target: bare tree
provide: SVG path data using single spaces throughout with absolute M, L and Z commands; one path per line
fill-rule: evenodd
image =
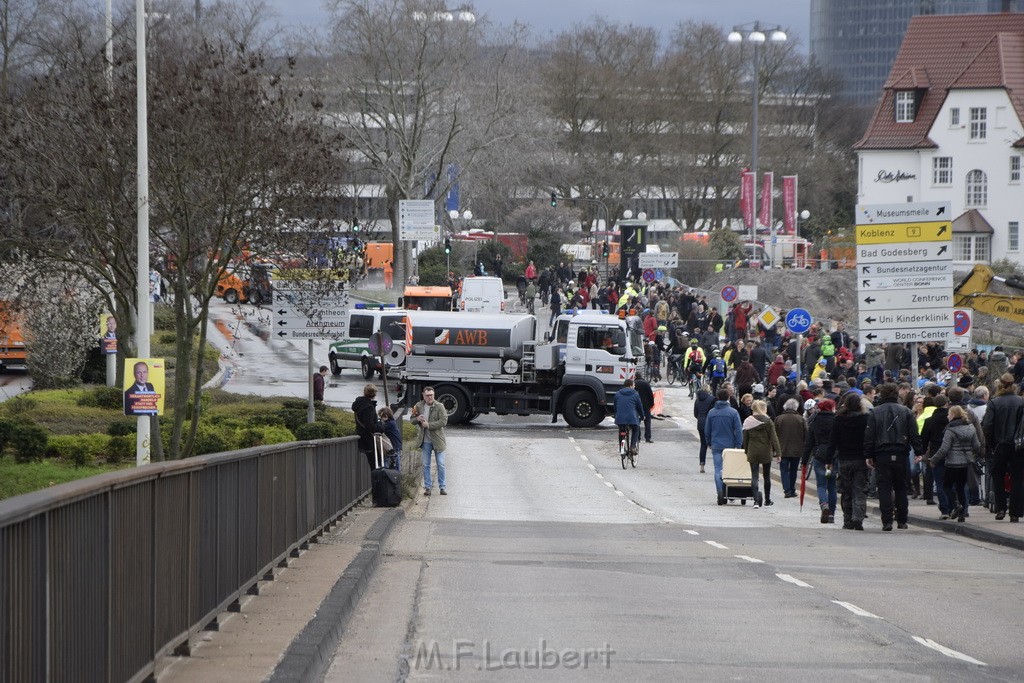
M 515 85 L 522 80 L 526 65 L 519 30 L 488 35 L 488 26 L 468 9 L 449 14 L 440 0 L 333 0 L 334 31 L 338 54 L 332 89 L 335 99 L 328 106 L 338 108 L 337 124 L 363 162 L 363 179 L 383 185 L 396 253 L 395 279 L 400 283 L 410 271 L 408 246 L 399 242 L 398 205 L 402 199 L 441 198 L 450 187 L 448 165 L 458 165 L 456 179 L 470 172 L 488 150 L 510 144 L 522 131 L 508 122 L 521 103 Z

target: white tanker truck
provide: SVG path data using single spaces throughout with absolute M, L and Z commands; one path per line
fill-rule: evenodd
M 450 424 L 466 423 L 481 413 L 526 415 L 547 414 L 556 422 L 559 412 L 572 427 L 594 427 L 611 411 L 612 398 L 626 378 L 634 378 L 637 363 L 644 358 L 642 329 L 637 317 L 622 318 L 595 311 L 562 314 L 544 341 L 537 341 L 537 319 L 530 315 L 472 315 L 461 313 L 409 311 L 406 326 L 406 347 L 408 354 L 402 374 L 404 393 L 409 407 L 419 400 L 424 386 L 434 386 L 436 399 L 447 408 Z

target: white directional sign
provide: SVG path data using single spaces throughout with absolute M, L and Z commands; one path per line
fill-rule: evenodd
M 652 268 L 650 269 L 665 268 L 676 268 L 678 264 L 678 252 L 648 252 L 638 254 L 639 262 L 639 268 L 643 269 Z
M 952 229 L 949 203 L 944 202 L 926 202 L 914 204 L 860 205 L 856 206 L 857 279 L 860 337 L 861 343 L 947 341 L 953 339 L 953 303 Z
M 399 240 L 404 241 L 425 240 L 430 242 L 440 238 L 440 228 L 437 224 L 435 216 L 435 206 L 433 200 L 400 200 L 398 213 L 399 221 Z
M 928 308 L 953 308 L 953 296 L 951 292 L 938 291 L 894 290 L 890 289 L 881 291 L 860 291 L 858 295 L 859 308 L 861 312 L 894 309 L 900 310 Z
M 335 291 L 319 292 L 316 285 L 301 286 L 297 283 L 275 282 L 274 289 L 272 336 L 281 339 L 287 338 L 300 339 L 338 338 L 347 336 L 348 304 L 348 293 Z

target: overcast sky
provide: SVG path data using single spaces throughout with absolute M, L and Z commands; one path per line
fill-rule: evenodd
M 791 36 L 799 41 L 803 51 L 807 51 L 810 0 L 782 0 L 770 3 L 763 0 L 476 0 L 473 4 L 475 9 L 497 23 L 508 24 L 517 21 L 530 25 L 535 36 L 541 39 L 570 28 L 574 23 L 587 21 L 596 15 L 615 21 L 656 27 L 661 30 L 669 29 L 679 22 L 688 20 L 707 21 L 727 28 L 757 20 L 767 24 L 777 24 L 790 29 Z M 323 26 L 326 16 L 321 0 L 267 0 L 277 12 L 282 24 Z M 451 8 L 463 6 L 459 0 L 451 0 Z

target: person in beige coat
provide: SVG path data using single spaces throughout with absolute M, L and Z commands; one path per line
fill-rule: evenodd
M 421 449 L 423 466 L 424 486 L 424 494 L 429 496 L 432 490 L 431 457 L 432 452 L 436 460 L 438 483 L 441 495 L 447 495 L 445 465 L 446 438 L 444 430 L 448 420 L 448 414 L 444 406 L 435 401 L 434 387 L 428 386 L 423 389 L 422 400 L 413 407 L 411 414 L 411 420 L 419 429 L 413 445 Z
M 775 427 L 767 413 L 767 403 L 762 400 L 754 400 L 751 406 L 752 413 L 743 423 L 743 448 L 751 468 L 751 485 L 755 508 L 773 504 L 770 497 L 771 484 L 770 471 L 772 460 L 780 460 L 782 451 Z M 759 477 L 762 470 L 764 475 L 764 496 L 763 499 L 759 489 Z

